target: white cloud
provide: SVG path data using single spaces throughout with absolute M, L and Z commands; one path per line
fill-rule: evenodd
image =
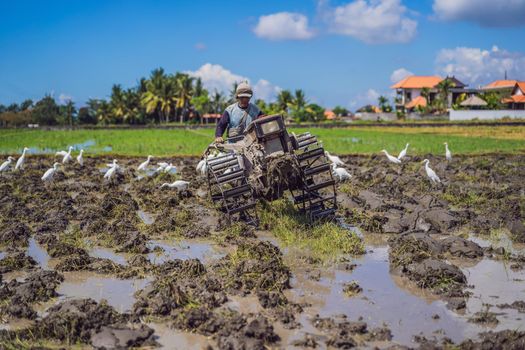
M 72 101 L 72 97 L 69 95 L 62 93 L 61 93 L 58 98 L 59 104 L 65 105 L 66 104 L 70 101 Z
M 303 40 L 312 38 L 314 36 L 314 32 L 308 27 L 308 18 L 302 14 L 286 12 L 277 13 L 259 17 L 258 23 L 253 30 L 258 37 L 273 40 Z
M 406 78 L 406 77 L 414 75 L 412 72 L 404 68 L 400 68 L 398 69 L 393 71 L 393 72 L 390 77 L 391 82 L 396 83 Z
M 382 94 L 376 90 L 374 89 L 368 89 L 366 92 L 360 93 L 355 96 L 352 100 L 349 105 L 352 108 L 360 108 L 366 105 L 377 105 L 378 103 L 378 99 Z
M 251 79 L 234 73 L 220 65 L 216 64 L 206 63 L 197 70 L 186 72 L 194 77 L 201 78 L 203 85 L 208 91 L 212 92 L 216 90 L 223 93 L 228 94 L 232 88 L 233 84 L 247 81 L 249 84 Z M 253 87 L 254 93 L 254 98 L 260 98 L 269 101 L 273 100 L 281 89 L 277 86 L 264 79 L 260 79 Z
M 272 84 L 268 81 L 264 79 L 260 79 L 253 87 L 254 91 L 254 99 L 262 99 L 266 101 L 273 101 L 276 99 L 277 95 L 281 90 L 281 88 L 277 86 Z
M 407 17 L 407 8 L 401 4 L 401 0 L 358 0 L 333 8 L 324 5 L 326 1 L 321 1 L 319 7 L 322 17 L 327 24 L 331 32 L 339 34 L 351 36 L 369 44 L 396 43 L 405 43 L 411 41 L 415 36 L 417 32 L 417 22 Z
M 437 18 L 449 21 L 468 21 L 477 23 L 483 26 L 494 27 L 504 27 L 525 25 L 525 0 L 508 0 L 504 1 L 496 0 L 434 0 L 433 9 Z
M 525 53 L 519 52 L 511 52 L 500 49 L 495 45 L 491 50 L 485 50 L 478 48 L 458 47 L 451 49 L 444 49 L 439 52 L 436 59 L 437 71 L 443 75 L 454 75 L 460 80 L 470 84 L 472 86 L 484 85 L 494 80 L 503 79 L 506 71 L 509 79 L 525 79 Z

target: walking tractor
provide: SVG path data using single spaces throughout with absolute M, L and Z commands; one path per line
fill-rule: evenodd
M 226 214 L 228 220 L 241 220 L 257 226 L 258 220 L 255 203 L 260 199 L 272 201 L 283 197 L 286 193 L 290 193 L 296 208 L 312 222 L 334 218 L 337 206 L 335 184 L 331 170 L 331 165 L 326 156 L 321 142 L 313 135 L 308 132 L 297 135 L 288 132 L 281 115 L 272 115 L 257 119 L 249 124 L 243 134 L 227 143 L 213 144 L 208 147 L 204 155 L 208 185 L 211 198 L 219 210 Z

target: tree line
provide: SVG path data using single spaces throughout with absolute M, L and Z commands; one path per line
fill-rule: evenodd
M 47 95 L 37 102 L 27 100 L 19 104 L 14 103 L 7 106 L 0 104 L 0 123 L 4 126 L 18 126 L 30 124 L 72 126 L 76 124 L 98 124 L 102 125 L 121 124 L 163 124 L 176 122 L 181 123 L 201 123 L 205 114 L 221 114 L 228 105 L 234 102 L 237 83 L 234 83 L 228 94 L 215 90 L 211 92 L 204 88 L 201 79 L 179 72 L 168 74 L 161 67 L 152 71 L 149 78 L 140 78 L 136 86 L 125 89 L 119 84 L 112 85 L 110 97 L 106 99 L 89 99 L 84 106 L 78 108 L 71 99 L 62 104 L 58 104 L 53 96 Z M 258 99 L 254 101 L 265 115 L 282 114 L 295 122 L 318 122 L 325 119 L 324 108 L 309 101 L 303 90 L 299 89 L 293 92 L 289 90 L 281 90 L 273 103 Z M 340 106 L 333 110 L 339 115 L 344 115 L 349 112 Z

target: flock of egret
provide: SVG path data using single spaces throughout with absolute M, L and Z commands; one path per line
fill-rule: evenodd
M 338 156 L 332 155 L 326 150 L 325 155 L 331 163 L 332 173 L 334 177 L 341 181 L 349 180 L 352 176 L 346 169 L 342 168 L 345 164 Z M 112 163 L 106 164 L 108 168 L 102 177 L 109 182 L 121 168 L 117 163 L 118 162 L 115 158 Z M 400 164 L 407 153 L 409 145 L 408 142 L 404 149 L 395 157 L 389 154 L 386 150 L 382 150 L 389 162 Z M 160 162 L 153 173 L 176 173 L 177 169 L 172 163 Z M 178 192 L 188 189 L 189 182 L 182 180 L 178 180 L 171 183 L 163 183 L 160 187 L 176 188 Z M 72 152 L 74 148 L 70 146 L 67 151 L 63 150 L 55 153 L 55 157 L 62 157 L 62 166 L 73 161 Z M 433 184 L 442 182 L 433 169 L 430 168 L 428 159 L 424 159 L 422 163 L 424 163 L 426 174 Z M 48 169 L 43 175 L 41 179 L 45 182 L 51 182 L 56 172 L 61 164 L 55 161 L 52 168 Z M 198 164 L 196 168 L 197 172 L 204 175 L 207 172 L 206 161 L 212 159 L 221 155 L 222 153 L 208 155 L 207 159 L 202 159 Z M 14 166 L 15 171 L 22 171 L 26 160 L 26 152 L 30 149 L 25 147 L 22 154 Z M 153 156 L 148 155 L 147 159 L 137 167 L 137 171 L 144 172 L 150 170 L 149 166 Z M 9 156 L 6 161 L 0 165 L 0 173 L 8 170 L 16 158 Z M 84 164 L 83 154 L 85 150 L 81 149 L 76 159 L 81 168 Z M 445 156 L 447 161 L 451 161 L 452 156 L 447 144 L 445 141 Z
M 384 148 L 382 151 L 390 162 L 398 164 L 402 163 L 402 159 L 406 156 L 409 145 L 408 142 L 404 149 L 399 153 L 398 157 L 391 156 Z M 432 183 L 441 183 L 441 181 L 433 169 L 430 168 L 428 159 L 425 159 L 421 162 L 424 163 L 426 173 L 428 177 Z M 451 152 L 448 147 L 448 143 L 445 141 L 445 156 L 447 161 L 452 161 L 452 156 Z
M 41 179 L 44 183 L 48 183 L 52 181 L 55 174 L 61 165 L 65 165 L 73 161 L 72 152 L 74 148 L 70 146 L 67 151 L 63 150 L 55 153 L 55 157 L 61 157 L 63 163 L 55 162 L 52 167 L 45 171 Z M 106 164 L 108 168 L 103 175 L 103 179 L 110 181 L 121 168 L 118 164 L 118 160 L 114 159 L 112 163 Z M 176 173 L 177 169 L 172 163 L 161 162 L 156 164 L 158 166 L 153 173 Z M 181 180 L 177 180 L 172 183 L 163 183 L 160 188 L 168 187 L 177 189 L 179 191 L 185 190 L 189 187 L 189 182 Z M 15 164 L 14 171 L 19 171 L 23 170 L 26 159 L 26 153 L 30 148 L 25 147 L 22 154 Z M 137 167 L 137 171 L 142 172 L 146 172 L 150 170 L 149 166 L 153 156 L 149 155 L 146 160 Z M 11 167 L 15 159 L 14 157 L 10 156 L 0 166 L 0 173 L 6 171 Z M 82 167 L 84 166 L 83 149 L 81 149 L 76 159 L 77 163 Z

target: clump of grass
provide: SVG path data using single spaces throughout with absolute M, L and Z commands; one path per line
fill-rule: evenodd
M 87 240 L 83 236 L 82 230 L 80 229 L 79 225 L 70 225 L 67 230 L 62 233 L 58 236 L 59 241 L 66 244 L 79 248 L 84 249 L 89 249 L 90 247 Z
M 340 192 L 345 193 L 351 196 L 356 196 L 360 193 L 359 192 L 358 188 L 350 183 L 346 182 L 348 183 L 344 183 L 338 187 Z
M 325 261 L 336 257 L 342 254 L 360 254 L 364 253 L 364 246 L 359 237 L 355 234 L 343 228 L 332 222 L 320 223 L 310 226 L 304 216 L 298 214 L 291 202 L 285 199 L 281 199 L 270 203 L 264 203 L 260 212 L 260 221 L 262 226 L 268 228 L 285 246 L 289 246 L 310 251 L 313 256 Z
M 350 282 L 345 284 L 343 288 L 343 293 L 348 297 L 353 297 L 357 295 L 362 292 L 363 289 L 362 288 L 357 281 L 354 280 Z

